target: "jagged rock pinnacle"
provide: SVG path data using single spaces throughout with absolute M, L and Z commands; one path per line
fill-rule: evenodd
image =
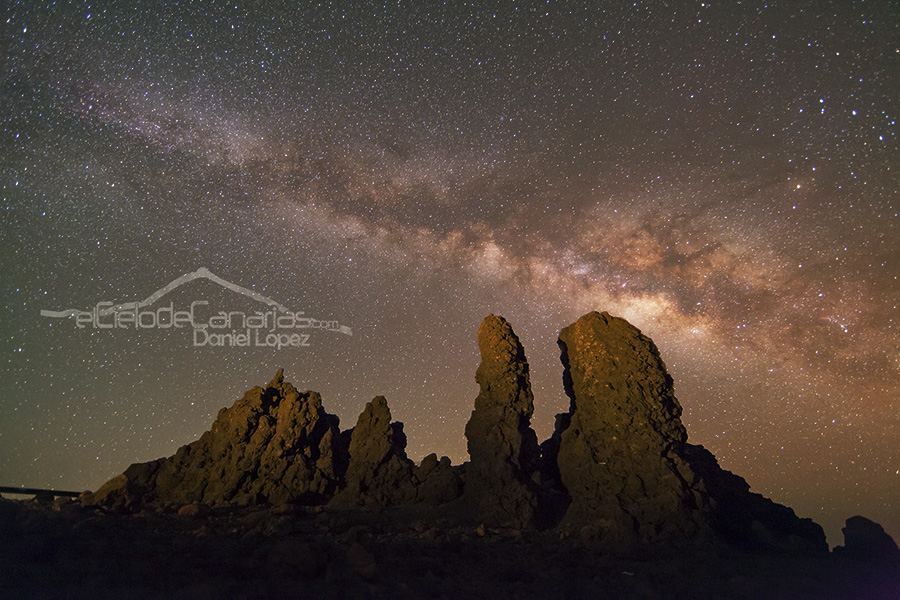
M 266 387 L 268 388 L 279 388 L 284 382 L 284 368 L 279 368 L 276 372 L 273 378 Z
M 401 422 L 392 423 L 390 410 L 384 397 L 379 395 L 367 404 L 352 432 L 349 448 L 350 460 L 345 479 L 346 487 L 332 500 L 332 504 L 350 504 L 387 506 L 408 502 L 415 498 L 416 492 L 413 481 L 413 463 L 405 456 L 406 439 Z
M 208 504 L 300 501 L 319 503 L 331 497 L 339 487 L 346 467 L 346 450 L 340 446 L 339 419 L 325 412 L 320 396 L 315 392 L 299 392 L 283 379 L 283 370 L 279 370 L 266 388 L 254 387 L 232 406 L 221 410 L 211 428 L 196 441 L 180 448 L 173 457 L 133 465 L 123 474 L 99 490 L 98 495 L 126 500 L 152 500 L 167 504 L 183 504 L 200 501 Z
M 465 497 L 474 504 L 477 518 L 493 523 L 521 525 L 532 522 L 537 499 L 531 477 L 536 468 L 539 452 L 536 435 L 529 425 L 534 409 L 528 366 L 523 349 L 511 326 L 502 317 L 491 315 L 484 319 L 478 334 L 481 362 L 476 372 L 476 380 L 480 387 L 474 410 L 466 428 L 470 462 L 466 476 Z

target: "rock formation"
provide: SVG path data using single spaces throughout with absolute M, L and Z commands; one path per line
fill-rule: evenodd
M 436 453 L 431 453 L 424 458 L 419 466 L 415 471 L 415 480 L 417 487 L 416 501 L 422 504 L 436 506 L 450 502 L 460 497 L 463 492 L 463 480 L 458 467 L 453 467 L 449 458 L 445 456 L 438 460 Z
M 713 454 L 700 445 L 684 444 L 683 457 L 688 463 L 693 474 L 692 486 L 703 490 L 711 500 L 707 516 L 719 539 L 737 547 L 753 551 L 779 551 L 800 554 L 826 554 L 828 548 L 824 532 L 820 526 L 808 518 L 798 518 L 792 509 L 750 491 L 750 486 L 743 478 L 721 468 Z
M 534 409 L 528 366 L 523 348 L 508 322 L 501 317 L 491 315 L 484 319 L 478 334 L 481 362 L 476 372 L 476 380 L 481 390 L 475 401 L 475 408 L 465 430 L 470 461 L 467 466 L 464 497 L 474 508 L 474 517 L 487 523 L 520 526 L 531 523 L 537 503 L 535 487 L 531 477 L 538 465 L 539 451 L 536 435 L 529 425 Z
M 881 525 L 861 516 L 854 516 L 847 519 L 842 532 L 844 536 L 844 545 L 835 548 L 835 553 L 844 558 L 874 563 L 891 565 L 900 570 L 900 549 L 891 536 L 886 533 Z
M 699 446 L 688 445 L 686 431 L 680 420 L 681 407 L 673 393 L 673 383 L 654 343 L 625 320 L 592 311 L 562 331 L 559 337 L 565 391 L 571 399 L 570 413 L 559 416 L 553 437 L 545 445 L 545 472 L 555 471 L 572 500 L 561 527 L 590 533 L 614 543 L 699 540 L 712 536 L 745 547 L 805 552 L 827 552 L 824 531 L 810 520 L 797 518 L 793 511 L 749 491 L 749 485 L 741 478 L 721 469 L 712 454 Z
M 284 381 L 281 369 L 265 388 L 254 387 L 231 407 L 220 411 L 211 429 L 171 457 L 133 465 L 85 499 L 86 503 L 183 506 L 184 516 L 203 513 L 204 505 L 271 503 L 327 504 L 336 507 L 370 506 L 393 507 L 392 515 L 430 515 L 443 523 L 463 527 L 559 529 L 621 548 L 636 544 L 722 541 L 744 549 L 825 554 L 827 547 L 822 527 L 753 492 L 742 478 L 720 468 L 713 454 L 688 442 L 673 384 L 655 344 L 625 320 L 593 311 L 560 332 L 564 388 L 571 401 L 569 412 L 558 416 L 554 435 L 540 446 L 530 425 L 534 404 L 525 352 L 511 327 L 501 316 L 489 315 L 477 333 L 482 360 L 475 374 L 480 391 L 465 431 L 471 461 L 458 467 L 432 453 L 417 468 L 407 457 L 402 423 L 392 422 L 387 402 L 380 396 L 368 403 L 353 429 L 340 433 L 338 417 L 326 413 L 317 392 L 300 392 Z M 872 552 L 892 557 L 898 552 L 860 517 L 848 520 L 846 555 Z
M 624 542 L 694 537 L 705 528 L 698 512 L 706 506 L 706 498 L 687 482 L 693 477 L 680 456 L 687 434 L 680 420 L 681 408 L 673 393 L 672 382 L 653 342 L 624 320 L 593 311 L 561 331 L 559 338 L 565 390 L 571 401 L 569 414 L 558 420 L 558 450 L 557 463 L 560 479 L 573 501 L 564 518 L 564 527 L 572 529 L 595 528 L 605 537 Z
M 401 422 L 391 422 L 391 414 L 385 398 L 379 395 L 366 405 L 350 435 L 349 453 L 350 459 L 345 479 L 346 485 L 333 500 L 331 504 L 342 505 L 352 504 L 388 506 L 410 502 L 416 497 L 413 475 L 414 464 L 405 456 L 406 439 Z
M 170 458 L 132 465 L 121 475 L 107 483 L 95 494 L 96 500 L 107 503 L 154 500 L 166 504 L 186 504 L 198 501 L 209 504 L 269 502 L 274 504 L 291 501 L 320 503 L 334 494 L 341 483 L 347 463 L 346 449 L 341 446 L 338 417 L 325 413 L 319 394 L 312 392 L 301 393 L 283 379 L 283 372 L 280 368 L 266 388 L 254 387 L 230 408 L 221 409 L 212 427 L 196 441 L 181 448 Z

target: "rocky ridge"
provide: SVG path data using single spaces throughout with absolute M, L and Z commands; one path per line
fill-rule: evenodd
M 180 448 L 173 457 L 132 465 L 121 475 L 108 482 L 95 495 L 95 500 L 102 503 L 132 504 L 153 501 L 165 504 L 186 504 L 197 502 L 213 505 L 225 503 L 248 504 L 264 502 L 275 504 L 289 502 L 320 504 L 330 499 L 342 485 L 348 462 L 348 452 L 340 434 L 338 417 L 325 413 L 319 393 L 309 391 L 301 393 L 283 379 L 283 369 L 279 370 L 266 387 L 254 387 L 232 406 L 221 410 L 211 428 L 196 441 Z
M 482 359 L 475 376 L 481 390 L 465 432 L 471 461 L 456 466 L 432 453 L 417 466 L 407 458 L 402 424 L 392 421 L 386 399 L 380 396 L 368 403 L 353 429 L 340 432 L 338 418 L 325 412 L 317 392 L 299 392 L 278 373 L 265 388 L 256 387 L 219 414 L 211 430 L 170 457 L 133 465 L 94 493 L 83 496 L 83 503 L 137 510 L 147 506 L 177 507 L 191 504 L 218 507 L 231 505 L 324 506 L 336 510 L 390 510 L 395 526 L 457 526 L 520 531 L 540 531 L 592 541 L 612 550 L 691 544 L 819 557 L 828 553 L 823 530 L 809 519 L 798 518 L 792 510 L 751 492 L 743 479 L 719 467 L 714 456 L 702 447 L 689 444 L 670 377 L 654 343 L 628 322 L 605 313 L 591 312 L 563 330 L 559 338 L 565 390 L 571 401 L 569 412 L 559 415 L 553 436 L 540 445 L 529 423 L 535 407 L 524 350 L 508 322 L 492 314 L 484 320 L 477 336 Z

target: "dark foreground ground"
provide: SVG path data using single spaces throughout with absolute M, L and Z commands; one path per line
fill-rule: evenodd
M 432 598 L 524 598 L 581 599 L 628 598 L 753 599 L 850 598 L 883 599 L 900 598 L 900 574 L 897 570 L 834 556 L 814 558 L 754 555 L 729 549 L 634 550 L 623 556 L 582 540 L 536 532 L 433 526 L 430 519 L 411 514 L 299 507 L 228 507 L 211 509 L 194 505 L 175 510 L 148 509 L 135 513 L 112 513 L 71 502 L 0 501 L 0 598 L 213 598 L 217 599 Z

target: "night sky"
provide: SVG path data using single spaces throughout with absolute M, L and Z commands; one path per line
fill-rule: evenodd
M 518 333 L 531 365 L 538 437 L 549 437 L 555 413 L 567 410 L 556 338 L 560 329 L 592 309 L 626 318 L 655 341 L 674 380 L 690 442 L 704 445 L 759 492 L 822 524 L 835 545 L 845 518 L 862 513 L 900 539 L 900 96 L 900 3 L 884 0 L 817 2 L 654 2 L 407 3 L 172 2 L 163 10 L 142 2 L 6 2 L 0 12 L 0 212 L 0 354 L 0 485 L 94 490 L 131 463 L 170 455 L 209 428 L 217 412 L 282 368 L 297 388 L 320 391 L 326 408 L 351 428 L 368 399 L 383 394 L 408 435 L 411 459 L 433 452 L 466 461 L 464 429 L 476 397 L 477 327 L 489 313 L 502 314 Z M 312 328 L 305 347 L 194 346 L 191 328 L 101 329 L 40 313 L 138 301 L 200 267 L 304 315 L 351 328 L 352 336 Z M 202 277 L 176 288 L 150 309 L 202 307 L 250 314 L 268 307 Z

